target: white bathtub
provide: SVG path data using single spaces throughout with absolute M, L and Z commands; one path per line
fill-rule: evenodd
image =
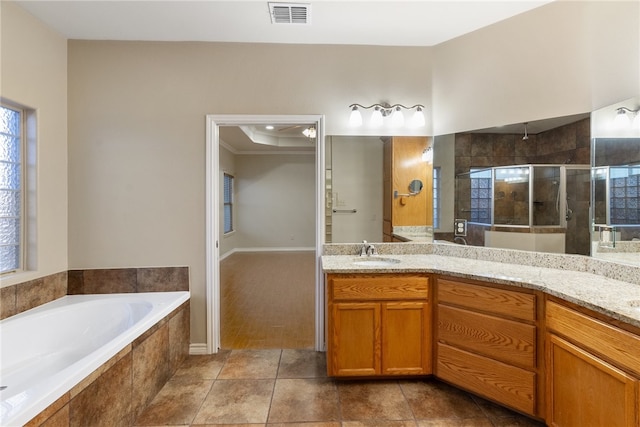
M 189 299 L 189 291 L 120 294 L 78 295 L 67 296 L 11 317 L 0 322 L 0 426 L 22 425 L 38 414 L 151 327 Z

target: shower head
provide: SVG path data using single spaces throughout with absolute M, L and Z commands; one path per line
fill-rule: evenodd
M 524 135 L 522 139 L 523 140 L 527 140 L 529 139 L 527 131 L 527 128 L 528 122 L 525 122 L 524 125 Z

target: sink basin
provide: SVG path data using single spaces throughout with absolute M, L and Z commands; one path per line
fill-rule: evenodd
M 636 308 L 640 308 L 640 300 L 630 300 L 626 303 L 631 307 Z
M 373 257 L 371 258 L 359 258 L 354 261 L 353 264 L 363 266 L 381 267 L 388 266 L 400 263 L 400 259 L 389 258 L 385 258 Z

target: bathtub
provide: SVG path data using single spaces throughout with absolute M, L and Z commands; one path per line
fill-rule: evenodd
M 50 405 L 146 331 L 189 299 L 189 292 L 153 292 L 145 293 L 85 295 L 73 295 L 64 297 L 0 321 L 0 426 L 23 425 Z

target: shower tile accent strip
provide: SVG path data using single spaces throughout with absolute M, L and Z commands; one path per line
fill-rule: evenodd
M 145 267 L 137 268 L 97 269 L 64 271 L 7 287 L 0 288 L 0 320 L 49 302 L 68 294 L 94 294 L 150 292 L 189 291 L 189 267 Z

